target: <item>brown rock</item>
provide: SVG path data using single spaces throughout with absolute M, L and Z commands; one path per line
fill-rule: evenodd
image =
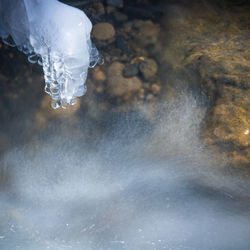
M 158 71 L 158 67 L 156 63 L 153 59 L 148 59 L 148 58 L 146 59 L 140 63 L 139 67 L 140 71 L 145 79 L 147 80 L 154 76 L 157 72 Z
M 123 12 L 116 11 L 115 13 L 114 11 L 114 16 L 116 20 L 116 21 L 120 22 L 124 22 L 128 20 L 128 16 L 122 13 Z
M 141 88 L 142 84 L 139 78 L 135 77 L 127 78 L 123 77 L 122 73 L 125 66 L 125 65 L 119 62 L 115 62 L 110 65 L 110 66 L 108 70 L 108 91 L 110 95 L 117 96 L 123 96 L 128 93 L 131 92 L 136 92 Z
M 113 6 L 108 5 L 106 8 L 107 15 L 108 14 L 110 14 L 116 11 L 116 8 Z
M 104 82 L 106 80 L 106 76 L 104 72 L 100 70 L 100 69 L 99 67 L 95 67 L 93 70 L 93 79 L 98 82 Z
M 146 21 L 140 24 L 142 25 L 139 25 L 139 31 L 142 36 L 148 37 L 157 36 L 160 30 L 160 29 L 159 25 L 155 24 L 153 24 L 153 22 L 149 20 L 150 21 Z
M 112 24 L 103 22 L 104 23 L 99 23 L 95 25 L 94 24 L 93 31 L 93 37 L 94 37 L 99 40 L 107 40 L 112 39 L 115 35 L 115 30 Z
M 141 99 L 144 99 L 145 97 L 145 90 L 142 88 L 141 88 L 138 93 L 138 97 Z
M 210 113 L 207 120 L 207 130 L 205 131 L 206 135 L 209 139 L 208 142 L 209 144 L 219 146 L 221 151 L 228 153 L 228 156 L 230 156 L 233 164 L 245 164 L 250 158 L 250 153 L 249 149 L 250 143 L 250 109 L 249 102 L 250 90 L 242 90 L 236 87 L 230 86 L 222 86 L 220 91 L 220 95 Z
M 151 87 L 152 93 L 155 95 L 159 94 L 161 90 L 161 89 L 160 85 L 156 84 L 153 84 Z
M 105 9 L 103 3 L 99 2 L 96 2 L 93 4 L 95 9 L 96 9 L 99 14 L 104 15 L 105 13 Z

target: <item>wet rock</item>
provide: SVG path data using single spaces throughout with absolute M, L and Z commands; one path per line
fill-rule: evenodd
M 128 52 L 130 49 L 128 42 L 121 38 L 120 38 L 116 40 L 116 47 L 120 49 L 124 52 Z
M 138 20 L 134 22 L 133 29 L 131 33 L 131 36 L 135 39 L 137 44 L 139 44 L 144 47 L 151 45 L 158 44 L 159 42 L 158 36 L 160 31 L 160 27 L 158 24 L 154 24 L 153 22 L 149 20 L 147 21 Z
M 93 37 L 99 40 L 107 40 L 112 39 L 115 35 L 115 30 L 112 24 L 105 22 L 101 23 L 99 23 L 95 25 L 94 24 L 93 31 Z
M 99 2 L 95 2 L 93 5 L 96 10 L 100 15 L 104 15 L 105 13 L 105 9 L 103 3 Z
M 249 26 L 249 11 L 243 8 L 236 10 L 225 10 L 215 9 L 213 5 L 205 5 L 197 2 L 188 8 L 182 6 L 174 9 L 170 8 L 166 10 L 166 22 L 168 25 L 165 38 L 166 43 L 160 56 L 164 57 L 165 63 L 169 65 L 175 75 L 183 74 L 188 86 L 205 94 L 210 104 L 206 119 L 206 127 L 203 131 L 207 144 L 214 150 L 224 158 L 226 156 L 229 164 L 244 165 L 249 167 L 250 157 L 250 141 L 248 132 L 250 121 L 249 105 L 250 87 L 249 75 L 250 69 L 250 55 L 249 36 L 246 31 Z M 179 88 L 181 83 L 173 81 Z M 207 11 L 201 12 L 199 10 L 208 8 Z
M 131 77 L 138 75 L 139 72 L 138 65 L 134 63 L 135 64 L 129 64 L 124 67 L 123 72 L 123 76 L 128 78 Z
M 110 5 L 121 8 L 122 7 L 123 7 L 124 2 L 122 1 L 124 0 L 107 0 L 107 4 Z
M 93 76 L 93 80 L 99 82 L 104 82 L 106 80 L 106 76 L 104 72 L 101 70 L 100 71 L 100 67 L 97 67 L 93 68 L 93 74 L 92 72 Z
M 100 94 L 101 93 L 104 91 L 104 86 L 102 85 L 100 85 L 96 87 L 95 91 Z
M 129 21 L 131 22 L 128 22 L 124 23 L 123 27 L 125 32 L 130 32 L 132 28 L 133 24 L 133 22 Z
M 8 80 L 8 78 L 2 74 L 0 74 L 0 84 L 3 83 L 7 82 Z
M 145 97 L 145 91 L 142 87 L 138 92 L 138 95 L 139 99 L 144 99 Z
M 137 23 L 137 27 L 139 28 L 139 31 L 142 36 L 147 37 L 157 36 L 159 34 L 160 28 L 158 24 L 155 24 L 150 20 L 146 21 L 140 23 Z
M 107 14 L 110 14 L 115 12 L 116 10 L 117 9 L 113 6 L 107 6 L 106 9 Z
M 115 14 L 113 14 L 116 21 L 121 22 L 126 22 L 128 20 L 128 16 L 121 12 L 117 11 L 115 12 L 113 13 Z
M 108 92 L 111 96 L 115 96 L 115 97 L 127 95 L 128 93 L 132 93 L 136 92 L 141 88 L 142 84 L 139 78 L 135 77 L 127 78 L 123 77 L 122 73 L 125 66 L 125 65 L 119 62 L 115 62 L 110 65 L 110 66 L 108 70 Z
M 139 69 L 143 76 L 145 80 L 147 80 L 151 78 L 156 75 L 157 71 L 158 71 L 158 67 L 156 63 L 153 59 L 148 59 L 148 58 L 146 59 L 140 63 L 139 68 Z
M 209 115 L 208 120 L 208 129 L 207 131 L 210 138 L 212 138 L 212 143 L 219 145 L 229 152 L 239 149 L 243 150 L 248 148 L 250 145 L 250 133 L 249 135 L 250 127 L 250 100 L 249 98 L 250 94 L 250 90 L 246 90 L 242 92 L 240 89 L 230 86 L 223 86 L 220 92 L 220 96 L 217 100 Z
M 158 95 L 161 91 L 161 86 L 158 84 L 154 84 L 151 86 L 151 90 L 154 95 Z
M 154 97 L 152 94 L 148 94 L 146 97 L 147 102 L 148 101 L 151 101 Z
M 110 49 L 109 53 L 113 58 L 114 60 L 114 56 L 115 57 L 119 58 L 120 57 L 122 53 L 121 49 L 117 48 L 114 48 Z

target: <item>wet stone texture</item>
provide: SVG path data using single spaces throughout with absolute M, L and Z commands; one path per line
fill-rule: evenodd
M 201 135 L 205 143 L 231 165 L 249 167 L 250 157 L 250 60 L 249 6 L 247 1 L 185 1 L 155 1 L 140 0 L 136 1 L 95 1 L 89 5 L 77 6 L 84 9 L 93 23 L 92 40 L 104 58 L 105 63 L 89 71 L 87 83 L 88 90 L 86 95 L 80 99 L 72 111 L 54 111 L 49 108 L 49 98 L 43 94 L 42 68 L 22 62 L 26 60 L 17 50 L 1 45 L 1 62 L 10 62 L 0 64 L 0 87 L 1 103 L 0 108 L 2 115 L 6 111 L 6 105 L 29 102 L 29 112 L 35 112 L 34 119 L 38 129 L 47 125 L 52 118 L 71 113 L 71 121 L 77 120 L 77 112 L 88 112 L 92 119 L 98 120 L 103 113 L 114 107 L 118 110 L 135 106 L 141 103 L 148 105 L 149 111 L 157 101 L 163 102 L 172 99 L 183 89 L 190 91 L 200 99 L 204 99 L 207 110 Z M 33 92 L 32 101 L 29 93 Z
M 163 22 L 168 32 L 162 35 L 166 39 L 163 60 L 172 68 L 175 75 L 183 74 L 190 83 L 191 88 L 199 89 L 209 99 L 210 104 L 206 119 L 206 124 L 203 133 L 206 142 L 218 152 L 225 153 L 229 163 L 249 167 L 250 163 L 250 138 L 249 134 L 250 124 L 250 46 L 249 40 L 250 36 L 249 29 L 250 25 L 249 12 L 249 6 L 244 2 L 232 5 L 227 2 L 208 1 L 208 2 L 193 4 L 168 6 L 166 16 Z

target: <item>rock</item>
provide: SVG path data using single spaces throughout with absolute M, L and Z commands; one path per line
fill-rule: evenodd
M 128 78 L 131 77 L 138 75 L 139 71 L 138 66 L 137 64 L 129 64 L 125 66 L 123 70 L 123 76 Z
M 2 74 L 0 74 L 0 83 L 3 83 L 8 81 L 8 78 Z
M 154 97 L 152 94 L 148 94 L 146 97 L 147 102 L 148 101 L 151 101 Z
M 130 49 L 128 42 L 121 38 L 120 38 L 116 40 L 116 47 L 120 49 L 124 52 L 128 52 Z
M 225 144 L 232 146 L 233 143 L 233 148 L 242 148 L 250 146 L 250 136 L 248 131 L 250 130 L 250 119 L 249 121 L 250 113 L 250 109 L 249 102 L 250 90 L 246 90 L 242 93 L 241 90 L 231 86 L 223 86 L 221 92 L 221 97 L 217 99 L 216 103 L 214 107 L 211 111 L 209 118 L 209 129 L 212 134 L 215 143 L 222 145 Z
M 104 15 L 105 13 L 105 9 L 103 3 L 99 2 L 96 2 L 92 5 L 94 5 L 94 7 L 96 10 L 100 15 Z
M 100 69 L 99 67 L 95 67 L 94 69 L 93 67 L 93 74 L 92 72 L 93 76 L 93 80 L 97 81 L 98 82 L 104 82 L 106 80 L 106 76 L 104 72 L 100 70 Z
M 123 24 L 124 31 L 128 33 L 129 32 L 131 31 L 133 24 L 134 23 L 130 21 Z
M 115 30 L 112 24 L 104 22 L 103 23 L 99 23 L 95 25 L 94 24 L 93 31 L 93 37 L 99 40 L 107 40 L 112 39 L 115 35 Z
M 134 28 L 139 29 L 144 23 L 144 21 L 139 19 L 137 19 L 133 21 L 133 24 Z
M 107 0 L 107 4 L 112 6 L 119 7 L 119 8 L 123 7 L 123 3 L 124 5 L 123 0 Z
M 210 144 L 218 147 L 232 157 L 234 163 L 239 164 L 243 163 L 250 160 L 250 154 L 249 150 L 250 142 L 250 133 L 249 135 L 250 127 L 250 107 L 249 102 L 250 90 L 246 90 L 242 91 L 234 86 L 221 86 L 219 97 L 216 101 L 215 105 L 211 110 L 207 118 L 207 124 L 206 137 L 211 140 L 207 140 Z
M 157 36 L 160 30 L 160 28 L 158 24 L 155 24 L 150 20 L 142 22 L 139 26 L 138 24 L 137 26 L 139 29 L 140 34 L 145 37 L 148 37 Z
M 153 84 L 151 87 L 151 90 L 154 95 L 158 95 L 159 94 L 161 90 L 161 86 L 157 84 Z
M 114 62 L 109 66 L 108 73 L 108 93 L 113 96 L 120 97 L 118 96 L 123 96 L 128 93 L 130 92 L 132 93 L 136 92 L 141 88 L 142 84 L 139 78 L 135 77 L 128 78 L 124 78 L 122 74 L 125 65 L 119 62 Z
M 115 13 L 113 14 L 116 21 L 121 22 L 126 22 L 128 20 L 128 16 L 122 13 L 123 12 L 115 11 L 117 12 L 113 12 Z
M 145 97 L 145 90 L 142 88 L 141 88 L 138 93 L 138 97 L 141 99 L 144 99 Z
M 249 10 L 242 6 L 242 8 L 223 9 L 223 12 L 219 7 L 221 15 L 218 14 L 216 5 L 205 5 L 201 2 L 197 2 L 191 6 L 186 7 L 177 4 L 175 9 L 167 6 L 164 24 L 167 23 L 165 31 L 161 32 L 163 40 L 167 41 L 162 49 L 159 60 L 170 67 L 168 74 L 169 78 L 171 73 L 174 80 L 176 76 L 181 76 L 184 81 L 177 81 L 173 80 L 174 84 L 180 89 L 185 80 L 187 87 L 206 94 L 205 100 L 209 100 L 208 112 L 205 120 L 206 124 L 202 132 L 208 146 L 231 165 L 238 166 L 244 164 L 249 170 L 250 154 L 250 140 L 248 132 L 250 124 L 249 102 L 250 90 L 250 55 L 249 32 L 247 32 L 249 25 Z M 148 31 L 141 27 L 144 25 L 137 22 L 137 29 L 143 33 Z M 196 15 L 203 9 L 208 11 L 202 11 L 202 15 Z
M 110 14 L 116 11 L 116 8 L 113 6 L 107 6 L 106 9 L 107 14 Z
M 97 86 L 95 90 L 96 92 L 100 94 L 101 93 L 104 91 L 104 86 L 100 85 L 101 86 Z
M 122 52 L 119 48 L 111 48 L 109 51 L 110 56 L 114 58 L 115 57 L 119 58 L 121 56 Z
M 151 78 L 157 73 L 158 69 L 158 67 L 156 63 L 153 59 L 146 59 L 140 63 L 139 67 L 140 71 L 142 74 L 145 80 L 147 80 Z

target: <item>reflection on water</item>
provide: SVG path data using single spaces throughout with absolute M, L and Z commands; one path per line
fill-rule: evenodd
M 203 132 L 207 115 L 213 105 L 206 92 L 201 96 L 195 73 L 190 65 L 185 73 L 176 70 L 179 62 L 175 61 L 176 69 L 167 61 L 160 61 L 161 56 L 152 48 L 145 52 L 144 45 L 155 41 L 139 38 L 141 51 L 134 47 L 135 38 L 126 37 L 129 44 L 128 58 L 119 59 L 121 64 L 112 64 L 119 51 L 113 49 L 117 44 L 125 49 L 128 44 L 120 42 L 99 42 L 107 63 L 91 73 L 87 83 L 89 90 L 85 98 L 80 99 L 73 109 L 54 111 L 49 107 L 49 98 L 44 96 L 42 86 L 43 82 L 41 69 L 37 66 L 32 66 L 25 62 L 25 58 L 13 49 L 2 48 L 0 56 L 5 63 L 1 65 L 0 136 L 0 249 L 6 250 L 25 249 L 75 249 L 111 250 L 126 249 L 131 250 L 148 249 L 250 249 L 250 213 L 249 180 L 241 173 L 228 168 L 227 162 L 217 151 L 213 151 L 204 140 Z M 151 27 L 153 30 L 163 28 L 154 19 L 154 23 L 136 22 L 127 34 Z M 154 76 L 149 74 L 147 64 L 153 65 L 151 59 L 155 61 L 158 68 Z M 115 89 L 112 82 L 122 78 L 122 89 Z M 192 77 L 194 85 L 187 87 L 188 75 Z M 125 78 L 123 66 L 127 68 L 125 74 L 137 74 Z M 137 90 L 130 86 L 131 81 L 137 84 Z M 166 47 L 167 54 L 171 59 L 170 47 Z M 116 31 L 120 36 L 120 27 L 117 23 Z M 106 54 L 105 48 L 110 48 L 110 55 Z M 110 18 L 117 18 L 117 14 L 112 13 Z M 176 13 L 181 10 L 175 6 Z M 159 94 L 156 85 L 161 89 Z

